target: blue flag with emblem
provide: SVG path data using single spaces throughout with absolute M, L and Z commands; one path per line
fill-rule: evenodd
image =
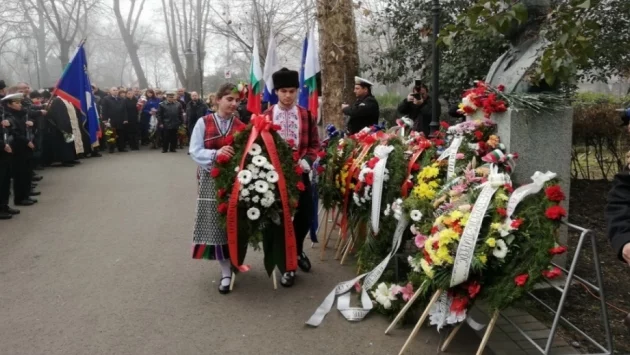
M 88 73 L 87 59 L 84 47 L 84 41 L 82 41 L 78 47 L 76 52 L 73 58 L 65 68 L 53 92 L 53 94 L 69 102 L 81 112 L 81 123 L 88 131 L 90 138 L 90 142 L 92 146 L 98 146 L 98 138 L 100 131 L 99 119 Z

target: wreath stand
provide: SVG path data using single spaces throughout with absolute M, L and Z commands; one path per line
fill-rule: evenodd
M 555 316 L 552 323 L 549 336 L 544 349 L 519 326 L 508 317 L 498 311 L 494 312 L 487 327 L 476 354 L 481 355 L 486 346 L 497 321 L 500 316 L 516 329 L 543 355 L 550 355 L 553 343 L 560 321 L 580 334 L 594 346 L 601 350 L 597 355 L 608 355 L 613 353 L 612 337 L 606 303 L 601 269 L 595 236 L 592 231 L 569 223 L 563 222 L 569 229 L 575 230 L 581 233 L 569 270 L 555 263 L 551 264 L 562 270 L 566 277 L 563 288 L 546 281 L 549 285 L 561 293 L 559 304 L 555 309 L 529 291 L 527 294 Z M 606 336 L 606 348 L 600 344 L 564 317 L 562 313 L 571 285 L 574 279 L 591 289 L 598 295 L 601 304 L 600 313 Z M 596 277 L 597 286 L 574 274 L 581 254 L 584 242 L 587 236 L 590 236 L 593 254 L 593 261 Z M 428 316 L 431 306 L 436 302 L 443 291 L 438 289 L 433 295 L 398 355 L 404 354 Z M 388 334 L 402 318 L 421 293 L 424 284 L 422 284 L 384 332 Z M 463 325 L 463 321 L 452 329 L 440 348 L 442 352 L 446 351 L 452 341 Z

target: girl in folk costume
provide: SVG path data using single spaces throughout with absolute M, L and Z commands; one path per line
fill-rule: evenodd
M 299 86 L 299 72 L 283 68 L 272 75 L 275 90 L 279 100 L 278 104 L 270 107 L 264 114 L 273 118 L 273 123 L 278 125 L 282 128 L 277 132 L 293 149 L 303 171 L 302 178 L 305 188 L 300 194 L 298 206 L 293 222 L 295 233 L 298 257 L 298 265 L 302 271 L 307 272 L 311 270 L 311 264 L 303 249 L 304 240 L 308 233 L 312 222 L 313 206 L 311 187 L 309 175 L 312 165 L 316 159 L 320 146 L 319 138 L 316 123 L 316 117 L 312 117 L 308 110 L 296 104 L 297 94 Z M 295 278 L 295 270 L 286 270 L 281 279 L 281 284 L 286 287 L 293 286 Z M 264 233 L 282 233 L 282 227 L 276 231 L 277 226 L 270 226 Z
M 225 155 L 231 158 L 234 154 L 234 149 L 230 146 L 233 134 L 245 128 L 244 124 L 236 117 L 236 112 L 240 99 L 238 90 L 234 84 L 227 83 L 222 85 L 217 92 L 217 99 L 218 111 L 199 119 L 195 125 L 191 137 L 189 151 L 191 158 L 199 165 L 198 172 L 199 181 L 196 218 L 193 235 L 193 259 L 200 259 L 217 260 L 220 264 L 222 276 L 219 287 L 219 292 L 225 294 L 230 293 L 231 269 L 227 243 L 227 231 L 219 226 L 215 184 L 209 172 L 212 168 L 217 157 L 221 155 Z

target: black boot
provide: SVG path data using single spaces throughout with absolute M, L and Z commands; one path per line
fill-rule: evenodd
M 13 215 L 7 212 L 0 212 L 0 220 L 7 220 L 12 218 L 13 216 Z
M 310 261 L 304 252 L 302 252 L 298 257 L 298 258 L 297 262 L 300 269 L 305 272 L 309 272 L 311 269 L 311 263 Z
M 8 205 L 4 205 L 6 206 L 0 207 L 0 212 L 7 213 L 12 214 L 10 215 L 15 215 L 20 213 L 21 212 L 17 209 L 10 208 Z

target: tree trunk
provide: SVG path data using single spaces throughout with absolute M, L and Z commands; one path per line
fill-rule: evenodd
M 317 2 L 320 42 L 320 54 L 322 77 L 322 91 L 323 99 L 322 116 L 325 124 L 331 123 L 340 129 L 345 128 L 345 124 L 341 110 L 341 104 L 346 103 L 350 104 L 356 99 L 353 93 L 354 83 L 354 77 L 358 71 L 358 50 L 352 0 L 321 0 Z
M 114 11 L 120 33 L 127 49 L 130 59 L 138 80 L 138 84 L 140 88 L 148 88 L 148 82 L 142 66 L 138 56 L 138 47 L 135 43 L 133 35 L 134 29 L 132 29 L 133 25 L 128 22 L 129 28 L 125 25 L 119 6 L 119 0 L 114 1 Z M 128 15 L 130 19 L 133 14 L 133 6 Z M 140 8 L 138 15 L 139 16 L 142 10 Z
M 59 58 L 61 66 L 62 73 L 63 71 L 69 62 L 70 58 L 69 59 L 70 43 L 69 41 L 59 41 Z
M 41 10 L 38 10 L 38 26 L 35 35 L 39 65 L 40 73 L 40 79 L 43 86 L 44 87 L 52 86 L 55 83 L 51 82 L 50 75 L 47 64 L 46 39 L 46 25 L 44 15 Z

